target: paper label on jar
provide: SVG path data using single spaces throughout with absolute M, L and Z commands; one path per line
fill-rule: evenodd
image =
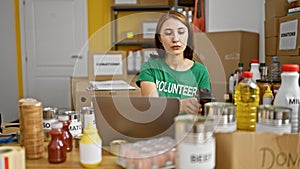
M 192 169 L 198 169 L 200 168 L 211 169 L 215 168 L 215 141 L 216 140 L 212 139 L 203 144 L 197 143 L 188 143 L 184 141 L 182 142 L 178 145 L 177 154 L 176 168 L 181 169 L 187 169 L 185 168 Z
M 82 132 L 82 125 L 80 121 L 76 120 L 72 120 L 69 127 L 70 132 L 74 138 L 76 135 L 83 133 Z
M 58 120 L 54 119 L 49 119 L 47 120 L 43 120 L 43 130 L 46 131 L 50 131 L 52 127 L 52 123 L 56 122 Z

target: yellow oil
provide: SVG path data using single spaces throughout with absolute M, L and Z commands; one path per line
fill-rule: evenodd
M 243 79 L 245 80 L 237 84 L 234 96 L 236 109 L 237 130 L 251 131 L 255 131 L 256 129 L 257 108 L 259 104 L 259 88 L 254 82 L 249 79 Z

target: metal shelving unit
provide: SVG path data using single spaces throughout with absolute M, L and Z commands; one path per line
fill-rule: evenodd
M 124 11 L 164 11 L 172 9 L 173 6 L 124 6 L 126 5 L 122 6 L 118 5 L 116 6 L 111 6 L 111 20 L 113 24 L 112 23 L 111 30 L 112 34 L 111 35 L 111 40 L 113 47 L 114 50 L 117 50 L 119 45 L 120 46 L 133 45 L 137 45 L 142 46 L 142 48 L 150 47 L 154 47 L 154 43 L 151 41 L 124 41 L 118 42 L 118 23 L 113 21 L 118 20 L 118 16 L 119 12 Z

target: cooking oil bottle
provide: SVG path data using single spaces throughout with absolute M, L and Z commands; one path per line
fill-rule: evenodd
M 256 129 L 256 125 L 257 107 L 259 104 L 259 89 L 258 85 L 252 80 L 253 73 L 245 71 L 243 75 L 244 75 L 244 79 L 239 83 L 237 85 L 235 90 L 234 101 L 235 99 L 236 112 L 237 128 L 238 130 L 255 131 Z

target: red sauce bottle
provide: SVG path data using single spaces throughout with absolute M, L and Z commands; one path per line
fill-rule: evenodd
M 63 136 L 66 142 L 67 150 L 68 152 L 72 150 L 72 134 L 70 133 L 69 126 L 70 125 L 69 116 L 67 115 L 59 115 L 58 117 L 58 121 L 62 122 L 63 124 Z
M 56 122 L 52 123 L 52 128 L 50 132 L 51 138 L 51 139 L 48 145 L 48 159 L 49 163 L 61 163 L 65 161 L 66 160 L 66 156 L 67 150 L 66 143 L 63 137 L 63 129 L 62 131 L 63 124 L 60 122 Z

